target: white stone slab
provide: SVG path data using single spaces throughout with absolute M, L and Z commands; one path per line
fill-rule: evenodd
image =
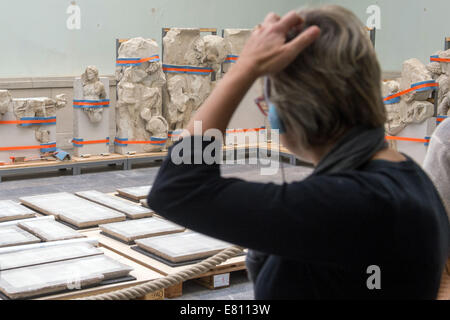
M 83 243 L 95 247 L 99 246 L 98 240 L 89 238 L 81 238 L 79 239 L 75 239 L 59 241 L 47 242 L 42 242 L 33 244 L 21 245 L 12 247 L 0 248 L 0 254 L 4 254 L 12 252 L 19 252 L 21 251 L 35 249 L 52 247 L 62 245 L 66 245 Z
M 125 265 L 103 255 L 65 261 L 3 271 L 0 278 L 0 291 L 10 298 L 15 299 L 27 298 L 39 295 L 58 292 L 64 290 L 69 290 L 80 289 L 86 285 L 97 284 L 104 280 L 119 278 L 127 276 L 133 269 Z
M 76 192 L 75 194 L 80 197 L 119 211 L 125 214 L 132 219 L 138 219 L 147 217 L 151 217 L 153 215 L 153 211 L 147 208 L 145 208 L 137 204 L 123 199 L 112 195 L 105 194 L 101 192 L 95 191 L 85 191 L 81 192 Z
M 51 194 L 21 198 L 20 201 L 30 207 L 46 214 L 54 215 L 58 218 L 80 228 L 93 227 L 102 224 L 122 221 L 126 219 L 126 216 L 122 213 L 106 207 L 81 198 L 69 193 L 58 193 L 54 194 Z
M 30 218 L 26 219 L 14 220 L 0 223 L 0 227 L 11 226 L 17 226 L 22 222 L 36 221 L 43 220 L 55 220 L 55 217 L 53 216 L 39 216 L 41 217 Z
M 118 189 L 117 191 L 121 196 L 138 201 L 146 198 L 150 192 L 152 186 L 140 186 L 138 187 L 134 187 Z
M 131 242 L 137 239 L 139 239 L 168 234 L 183 232 L 185 228 L 163 219 L 155 217 L 151 218 L 108 224 L 104 225 L 100 225 L 100 229 L 105 233 L 118 238 L 126 242 Z
M 0 271 L 19 268 L 60 261 L 103 254 L 103 251 L 102 251 L 91 244 L 84 242 L 86 243 L 78 243 L 60 244 L 55 246 L 31 248 L 17 251 L 0 254 Z
M 13 226 L 0 227 L 0 248 L 26 244 L 37 243 L 41 241 L 40 239 L 29 233 L 16 226 L 12 225 Z
M 67 240 L 72 239 L 81 238 L 86 237 L 71 228 L 53 220 L 36 220 L 38 221 L 23 222 L 19 223 L 19 227 L 41 239 L 41 240 L 46 242 L 53 241 Z
M 230 244 L 195 232 L 185 232 L 183 233 L 179 233 L 155 237 L 137 240 L 135 241 L 138 246 L 147 251 L 172 262 L 180 262 L 204 258 L 211 256 L 231 246 Z
M 35 212 L 23 206 L 16 202 L 9 200 L 3 200 L 5 201 L 0 201 L 0 222 L 2 222 L 14 220 L 31 218 L 35 216 Z

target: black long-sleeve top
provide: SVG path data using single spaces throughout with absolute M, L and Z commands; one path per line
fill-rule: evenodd
M 170 148 L 168 158 L 164 161 L 148 198 L 149 205 L 159 214 L 174 222 L 201 233 L 248 248 L 271 254 L 255 284 L 255 299 L 370 299 L 374 298 L 391 299 L 435 299 L 438 293 L 441 276 L 448 255 L 449 235 L 449 225 L 445 210 L 434 186 L 422 169 L 411 160 L 397 163 L 380 160 L 371 161 L 362 170 L 312 176 L 300 182 L 280 185 L 247 182 L 239 179 L 221 177 L 220 164 L 174 165 Z M 381 289 L 369 289 L 368 283 L 380 283 Z M 370 277 L 378 274 L 371 266 L 379 267 L 379 278 Z

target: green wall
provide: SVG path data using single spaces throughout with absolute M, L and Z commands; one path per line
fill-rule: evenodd
M 355 11 L 364 22 L 367 20 L 366 8 L 372 4 L 378 4 L 381 8 L 382 28 L 377 35 L 377 49 L 384 71 L 400 70 L 402 61 L 411 57 L 416 57 L 426 62 L 430 54 L 443 47 L 443 38 L 450 35 L 450 1 L 446 0 L 344 0 L 336 1 L 308 0 L 130 0 L 79 0 L 75 2 L 81 7 L 82 30 L 68 30 L 66 26 L 67 15 L 66 10 L 71 2 L 63 0 L 15 0 L 0 2 L 0 30 L 2 30 L 2 43 L 0 65 L 0 78 L 14 77 L 65 76 L 79 75 L 87 65 L 96 65 L 102 74 L 114 74 L 115 39 L 141 36 L 161 40 L 161 28 L 173 26 L 182 27 L 251 28 L 262 20 L 267 12 L 272 11 L 282 14 L 292 9 L 310 3 L 339 3 Z
M 381 10 L 381 30 L 377 31 L 376 49 L 384 71 L 392 71 L 401 70 L 402 62 L 410 58 L 417 58 L 424 63 L 428 63 L 430 56 L 437 51 L 444 49 L 444 41 L 445 37 L 450 37 L 450 0 L 381 0 L 377 1 L 371 0 L 319 0 L 315 2 L 322 4 L 332 3 L 341 5 L 350 9 L 355 12 L 365 24 L 369 16 L 366 12 L 367 7 L 371 5 L 378 5 Z
M 66 21 L 69 16 L 65 11 L 72 1 L 58 0 L 13 0 L 15 1 L 0 1 L 0 29 L 3 34 L 0 64 L 0 78 L 9 77 L 26 77 L 80 75 L 87 65 L 96 65 L 102 74 L 113 74 L 115 69 L 115 39 L 142 36 L 161 41 L 161 28 L 168 27 L 251 28 L 260 22 L 270 10 L 282 14 L 293 8 L 306 4 L 308 0 L 225 0 L 79 0 L 75 3 L 81 7 L 81 30 L 67 30 Z

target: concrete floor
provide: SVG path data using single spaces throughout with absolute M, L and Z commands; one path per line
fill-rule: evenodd
M 60 192 L 73 192 L 89 190 L 96 190 L 107 193 L 113 192 L 119 188 L 131 187 L 152 184 L 159 169 L 158 163 L 151 166 L 141 167 L 130 171 L 116 170 L 108 168 L 91 169 L 78 176 L 72 176 L 70 172 L 63 172 L 15 177 L 5 177 L 4 181 L 0 183 L 0 200 L 17 200 L 21 197 Z M 212 291 L 205 288 L 193 281 L 186 282 L 183 287 L 183 296 L 179 299 L 202 300 L 253 300 L 253 285 L 248 281 L 245 272 L 232 273 L 230 279 L 231 287 Z M 283 179 L 281 169 L 276 176 L 262 176 L 258 165 L 226 165 L 222 166 L 222 174 L 227 177 L 236 177 L 250 181 L 282 183 Z M 297 167 L 283 163 L 285 177 L 287 182 L 302 180 L 310 174 L 313 169 L 306 167 Z

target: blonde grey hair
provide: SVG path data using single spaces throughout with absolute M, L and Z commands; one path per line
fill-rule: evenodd
M 366 28 L 352 12 L 339 6 L 328 5 L 320 7 L 303 9 L 299 11 L 305 22 L 303 28 L 315 25 L 320 27 L 321 35 L 311 46 L 306 49 L 281 73 L 271 76 L 272 95 L 271 100 L 276 105 L 280 117 L 284 123 L 288 132 L 294 135 L 303 147 L 322 146 L 332 143 L 351 128 L 360 125 L 369 128 L 382 127 L 387 119 L 381 92 L 381 71 L 374 48 L 369 38 Z

